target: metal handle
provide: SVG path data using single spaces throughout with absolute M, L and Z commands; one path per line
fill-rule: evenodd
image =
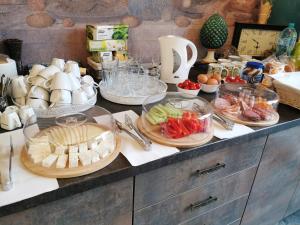
M 195 175 L 201 176 L 199 175 L 205 175 L 216 171 L 222 168 L 225 168 L 226 164 L 222 163 L 217 163 L 216 165 L 202 170 L 196 170 Z
M 200 207 L 203 207 L 214 202 L 218 200 L 218 198 L 216 197 L 209 196 L 208 198 L 202 201 L 197 202 L 190 205 L 190 209 L 192 210 L 196 209 Z

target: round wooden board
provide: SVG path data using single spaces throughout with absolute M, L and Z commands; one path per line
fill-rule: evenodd
M 232 115 L 219 112 L 221 115 L 230 120 L 236 123 L 242 124 L 248 126 L 264 127 L 273 125 L 278 123 L 279 119 L 279 114 L 276 112 L 274 112 L 273 119 L 268 121 L 258 121 L 260 122 L 248 121 L 242 120 L 235 116 L 232 116 Z
M 79 161 L 79 166 L 76 168 L 71 168 L 57 169 L 54 164 L 52 167 L 48 168 L 44 167 L 39 164 L 34 164 L 29 157 L 27 153 L 25 148 L 22 149 L 21 154 L 21 160 L 25 167 L 32 172 L 39 175 L 47 177 L 56 178 L 68 178 L 81 176 L 89 174 L 97 171 L 105 167 L 110 164 L 110 163 L 116 159 L 120 152 L 120 138 L 118 135 L 116 138 L 116 147 L 115 151 L 108 156 L 95 163 L 90 164 L 92 165 L 84 166 L 80 165 Z
M 137 121 L 137 126 L 140 131 L 146 136 L 152 140 L 160 144 L 169 146 L 174 147 L 184 148 L 195 147 L 202 145 L 208 142 L 212 139 L 213 135 L 213 132 L 194 135 L 189 135 L 189 136 L 177 139 L 173 139 L 167 138 L 162 135 L 161 134 L 159 126 L 153 126 L 152 125 L 153 129 L 152 131 L 147 131 L 143 126 L 141 117 L 139 117 Z M 150 123 L 149 126 L 151 126 Z

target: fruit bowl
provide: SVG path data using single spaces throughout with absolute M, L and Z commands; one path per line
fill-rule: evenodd
M 184 82 L 182 83 L 180 83 L 176 85 L 177 89 L 178 92 L 182 93 L 182 95 L 188 98 L 191 98 L 198 95 L 198 94 L 201 89 L 202 85 L 200 83 L 196 83 L 192 82 L 192 88 L 194 89 L 189 89 L 188 85 L 187 87 L 185 87 L 183 86 Z
M 212 116 L 212 107 L 205 99 L 195 96 L 187 96 L 177 92 L 168 92 L 164 98 L 158 101 L 154 101 L 157 97 L 151 96 L 146 99 L 143 105 L 143 112 L 138 122 L 138 126 L 141 131 L 142 132 L 151 139 L 159 143 L 170 146 L 181 147 L 191 147 L 198 146 L 207 142 L 213 137 Z

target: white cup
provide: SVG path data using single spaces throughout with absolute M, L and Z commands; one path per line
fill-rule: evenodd
M 21 97 L 25 97 L 27 95 L 29 88 L 29 86 L 27 82 L 27 78 L 26 78 L 23 76 L 19 76 L 14 78 L 13 77 L 11 85 L 12 89 L 12 96 L 15 98 Z
M 81 84 L 79 78 L 77 78 L 72 72 L 68 72 L 70 73 L 67 73 L 69 77 L 70 83 L 73 91 L 74 90 L 78 90 L 81 86 Z
M 70 73 L 70 72 L 74 74 L 76 77 L 80 78 L 81 74 L 80 73 L 80 69 L 78 63 L 77 63 L 73 61 L 70 61 L 66 63 L 64 70 L 65 72 Z
M 55 103 L 60 103 L 69 104 L 73 101 L 72 100 L 71 92 L 67 90 L 54 90 L 51 92 L 50 101 L 50 102 Z
M 72 104 L 76 105 L 83 104 L 87 104 L 88 98 L 88 97 L 85 91 L 81 89 L 77 90 L 76 90 L 72 92 Z
M 43 77 L 47 80 L 50 80 L 54 75 L 55 74 L 58 72 L 60 72 L 60 69 L 57 67 L 53 65 L 51 65 L 47 67 L 43 70 L 39 72 L 39 75 Z
M 60 71 L 63 71 L 64 69 L 65 63 L 64 59 L 54 58 L 53 58 L 51 62 L 51 65 L 53 65 L 60 69 Z
M 42 99 L 38 99 L 28 98 L 26 102 L 26 104 L 30 106 L 35 109 L 47 109 L 48 107 L 48 102 Z
M 33 77 L 38 75 L 38 74 L 47 67 L 44 66 L 39 64 L 35 64 L 35 66 L 34 64 L 29 72 L 29 77 Z
M 14 99 L 15 103 L 19 105 L 20 106 L 24 106 L 26 103 L 26 97 L 19 97 Z
M 85 84 L 81 86 L 83 87 L 82 88 L 86 94 L 88 98 L 90 98 L 94 96 L 95 94 L 94 88 L 93 85 Z
M 7 113 L 14 112 L 18 113 L 19 109 L 17 106 L 9 106 L 7 107 L 6 107 L 4 112 L 2 113 Z
M 6 130 L 12 130 L 18 127 L 21 127 L 22 125 L 18 115 L 15 111 L 12 111 L 4 113 L 1 116 L 1 128 L 2 128 Z
M 41 87 L 37 86 L 32 86 L 28 94 L 29 99 L 30 98 L 33 98 L 42 99 L 46 101 L 49 101 L 50 98 L 49 93 L 47 90 Z
M 94 81 L 93 77 L 89 75 L 86 75 L 82 77 L 81 80 L 83 84 L 87 84 L 96 86 L 97 88 L 98 86 L 98 84 Z
M 29 77 L 27 78 L 28 82 L 32 85 L 41 87 L 47 90 L 49 90 L 49 87 L 46 86 L 47 79 L 46 79 L 43 77 L 38 75 L 34 77 Z
M 71 91 L 72 89 L 72 87 L 70 81 L 69 75 L 63 72 L 59 72 L 54 75 L 52 80 L 50 81 L 49 79 L 46 83 L 46 86 L 50 88 L 50 90 L 67 90 Z
M 27 105 L 26 106 L 22 106 L 19 110 L 19 113 L 18 113 L 21 120 L 22 124 L 25 124 L 26 120 L 27 120 L 31 117 L 35 115 L 33 108 Z

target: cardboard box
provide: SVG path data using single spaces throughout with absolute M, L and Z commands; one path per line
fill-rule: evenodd
M 91 52 L 96 52 L 94 51 L 100 52 L 119 51 L 127 51 L 127 40 L 107 40 L 97 41 L 87 39 L 87 50 Z
M 128 38 L 128 25 L 125 25 L 121 24 L 119 25 L 86 25 L 86 31 L 87 39 L 92 40 L 127 40 Z
M 103 61 L 112 61 L 113 59 L 113 52 L 92 52 L 92 58 L 95 62 L 99 63 Z

